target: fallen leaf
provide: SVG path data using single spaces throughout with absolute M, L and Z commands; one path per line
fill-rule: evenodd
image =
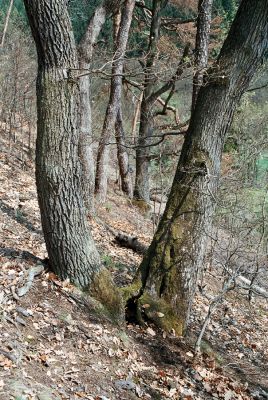
M 148 327 L 146 331 L 149 335 L 154 336 L 156 335 L 156 333 L 152 328 Z

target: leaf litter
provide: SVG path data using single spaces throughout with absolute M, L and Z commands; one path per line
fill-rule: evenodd
M 267 398 L 267 303 L 258 299 L 250 309 L 243 298 L 233 294 L 228 299 L 228 311 L 216 313 L 204 337 L 202 355 L 194 355 L 193 344 L 198 333 L 208 305 L 207 299 L 198 294 L 190 324 L 189 334 L 185 340 L 161 331 L 149 323 L 144 327 L 128 324 L 124 331 L 104 321 L 99 321 L 70 295 L 76 290 L 67 282 L 60 282 L 54 274 L 40 270 L 38 274 L 32 273 L 38 264 L 38 260 L 46 257 L 45 243 L 42 236 L 33 173 L 33 163 L 29 160 L 26 168 L 20 168 L 16 155 L 3 152 L 0 156 L 1 182 L 0 225 L 1 240 L 0 255 L 1 266 L 0 277 L 0 399 L 33 400 L 69 400 L 84 399 L 93 400 L 134 399 L 179 399 L 192 400 L 207 399 L 242 400 Z M 110 207 L 99 207 L 98 214 L 102 216 L 106 224 L 129 235 L 138 236 L 143 243 L 148 245 L 153 234 L 151 221 L 147 219 L 123 196 L 112 189 L 109 194 Z M 121 285 L 129 283 L 142 257 L 131 250 L 118 247 L 114 242 L 112 234 L 96 221 L 90 221 L 95 239 L 101 252 L 104 262 L 113 274 L 116 282 Z M 217 282 L 211 280 L 206 283 L 212 292 L 217 290 Z

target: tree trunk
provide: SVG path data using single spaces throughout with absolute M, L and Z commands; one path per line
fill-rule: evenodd
M 133 12 L 135 4 L 135 0 L 125 0 L 122 11 L 121 21 L 117 37 L 116 48 L 114 56 L 112 71 L 111 88 L 109 101 L 106 112 L 103 128 L 98 150 L 97 159 L 97 163 L 95 185 L 95 192 L 100 202 L 104 202 L 107 194 L 107 184 L 109 161 L 109 142 L 114 128 L 117 115 L 119 102 L 121 101 L 122 85 L 122 79 L 124 59 Z
M 96 9 L 88 24 L 86 31 L 79 44 L 78 48 L 80 73 L 85 76 L 81 76 L 79 81 L 80 87 L 80 130 L 79 151 L 83 172 L 83 177 L 82 182 L 84 203 L 89 213 L 94 215 L 94 201 L 95 179 L 95 166 L 92 145 L 93 141 L 92 132 L 92 127 L 91 104 L 90 100 L 91 96 L 90 90 L 91 86 L 90 69 L 95 45 L 106 18 L 108 14 L 116 11 L 119 6 L 120 0 L 104 0 Z
M 129 165 L 129 159 L 128 154 L 126 150 L 125 143 L 125 134 L 123 124 L 121 105 L 119 103 L 119 109 L 117 115 L 115 126 L 116 135 L 117 149 L 117 153 L 120 175 L 121 179 L 122 191 L 131 199 L 133 195 L 133 188 L 130 170 Z
M 150 198 L 150 179 L 149 170 L 149 137 L 152 137 L 153 133 L 153 115 L 152 104 L 148 104 L 146 97 L 149 91 L 152 92 L 148 86 L 144 92 L 144 93 L 141 105 L 140 118 L 140 124 L 138 142 L 138 146 L 136 152 L 136 172 L 134 194 L 135 199 L 149 204 Z
M 134 196 L 137 200 L 149 203 L 150 194 L 149 191 L 150 187 L 149 178 L 149 161 L 148 157 L 149 153 L 149 147 L 147 147 L 153 132 L 153 104 L 155 103 L 150 101 L 150 97 L 153 91 L 155 83 L 155 77 L 153 70 L 154 63 L 157 56 L 157 46 L 160 32 L 161 14 L 162 9 L 165 3 L 163 0 L 154 0 L 152 7 L 152 17 L 150 29 L 150 36 L 148 48 L 148 54 L 145 69 L 145 74 L 144 89 L 140 111 L 140 124 L 138 142 L 138 147 L 136 151 L 136 175 L 134 192 Z
M 68 14 L 65 0 L 24 0 L 25 6 L 36 45 L 38 58 L 37 95 L 37 113 L 38 117 L 37 128 L 36 171 L 37 190 L 44 236 L 51 266 L 56 273 L 63 279 L 69 278 L 73 282 L 85 287 L 90 284 L 101 267 L 100 259 L 88 227 L 81 192 L 81 167 L 78 154 L 79 130 L 79 85 L 77 80 L 72 78 L 72 71 L 78 68 L 77 54 L 71 25 Z
M 216 63 L 209 71 L 205 81 L 205 85 L 201 87 L 182 150 L 170 195 L 165 211 L 153 240 L 137 274 L 135 288 L 140 287 L 138 305 L 146 303 L 152 306 L 145 309 L 148 317 L 153 319 L 166 329 L 174 328 L 179 335 L 185 332 L 197 283 L 198 274 L 201 270 L 206 249 L 207 239 L 211 229 L 213 213 L 216 205 L 216 198 L 220 172 L 221 160 L 226 133 L 230 125 L 235 108 L 241 96 L 246 89 L 254 73 L 261 63 L 268 45 L 268 0 L 260 0 L 256 3 L 249 0 L 242 0 L 241 4 L 233 24 Z
M 90 20 L 86 31 L 78 47 L 79 61 L 79 66 L 81 74 L 85 73 L 86 74 L 79 79 L 80 91 L 80 129 L 79 152 L 83 173 L 82 186 L 84 203 L 89 213 L 94 215 L 94 199 L 95 177 L 95 166 L 92 145 L 93 141 L 92 132 L 92 125 L 91 104 L 90 100 L 91 96 L 90 90 L 91 84 L 91 79 L 89 73 L 94 47 L 102 27 L 106 19 L 107 9 L 104 1 L 104 4 L 98 7 Z
M 196 36 L 195 59 L 195 67 L 196 71 L 193 80 L 192 106 L 192 112 L 193 112 L 197 99 L 198 93 L 203 82 L 204 69 L 207 67 L 208 59 L 208 54 L 209 38 L 211 21 L 211 17 L 213 0 L 199 0 L 198 8 L 197 31 Z

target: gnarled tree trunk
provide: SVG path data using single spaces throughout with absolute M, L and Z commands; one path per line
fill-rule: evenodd
M 79 85 L 78 80 L 72 77 L 72 71 L 78 69 L 78 62 L 76 48 L 65 0 L 24 0 L 25 6 L 36 45 L 38 57 L 37 94 L 37 116 L 36 181 L 43 231 L 49 257 L 50 263 L 54 271 L 63 279 L 67 278 L 83 287 L 88 286 L 92 281 L 101 268 L 100 258 L 87 225 L 81 190 L 81 166 L 78 153 L 79 131 Z
M 143 303 L 150 304 L 150 308 L 144 309 L 148 316 L 156 321 L 166 329 L 174 328 L 178 334 L 182 334 L 186 328 L 197 283 L 198 274 L 201 270 L 206 249 L 207 238 L 211 230 L 213 213 L 216 205 L 216 199 L 220 172 L 221 160 L 226 133 L 230 125 L 235 108 L 241 96 L 246 89 L 254 73 L 261 63 L 268 44 L 268 0 L 260 0 L 256 3 L 249 0 L 242 0 L 235 19 L 216 63 L 209 71 L 205 81 L 205 85 L 201 87 L 182 150 L 167 206 L 156 233 L 138 272 L 134 288 L 141 287 L 136 299 L 139 305 Z

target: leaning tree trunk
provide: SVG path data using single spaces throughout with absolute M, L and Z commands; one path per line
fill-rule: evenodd
M 36 45 L 38 58 L 37 95 L 37 116 L 36 178 L 38 197 L 44 236 L 51 266 L 56 273 L 63 279 L 67 278 L 83 287 L 87 286 L 101 267 L 99 256 L 87 225 L 81 192 L 81 167 L 78 153 L 79 131 L 79 83 L 72 75 L 72 71 L 78 68 L 77 54 L 71 25 L 68 14 L 65 0 L 24 0 L 25 6 Z
M 114 128 L 117 115 L 119 102 L 121 101 L 122 85 L 122 79 L 124 60 L 128 39 L 129 31 L 132 19 L 132 16 L 135 4 L 135 0 L 125 0 L 122 11 L 121 21 L 117 37 L 116 48 L 114 56 L 112 71 L 111 88 L 109 102 L 107 108 L 97 156 L 97 161 L 95 185 L 95 192 L 100 202 L 104 202 L 107 194 L 107 185 L 109 161 L 109 142 Z
M 208 54 L 209 40 L 211 20 L 212 8 L 213 0 L 199 0 L 198 9 L 197 30 L 196 35 L 195 58 L 195 69 L 196 71 L 194 75 L 193 82 L 192 105 L 192 113 L 195 106 L 200 88 L 202 86 L 204 71 L 207 66 L 208 60 Z
M 138 272 L 136 282 L 133 287 L 136 292 L 138 305 L 145 303 L 151 306 L 144 309 L 148 316 L 167 329 L 174 328 L 179 335 L 185 331 L 189 317 L 197 282 L 198 273 L 201 271 L 206 248 L 207 239 L 211 229 L 213 213 L 216 205 L 216 200 L 224 141 L 236 106 L 241 96 L 247 87 L 254 73 L 261 63 L 268 45 L 268 0 L 260 0 L 256 3 L 249 0 L 242 0 L 240 7 L 217 61 L 207 74 L 205 85 L 201 87 L 185 140 L 165 212 L 152 242 Z

